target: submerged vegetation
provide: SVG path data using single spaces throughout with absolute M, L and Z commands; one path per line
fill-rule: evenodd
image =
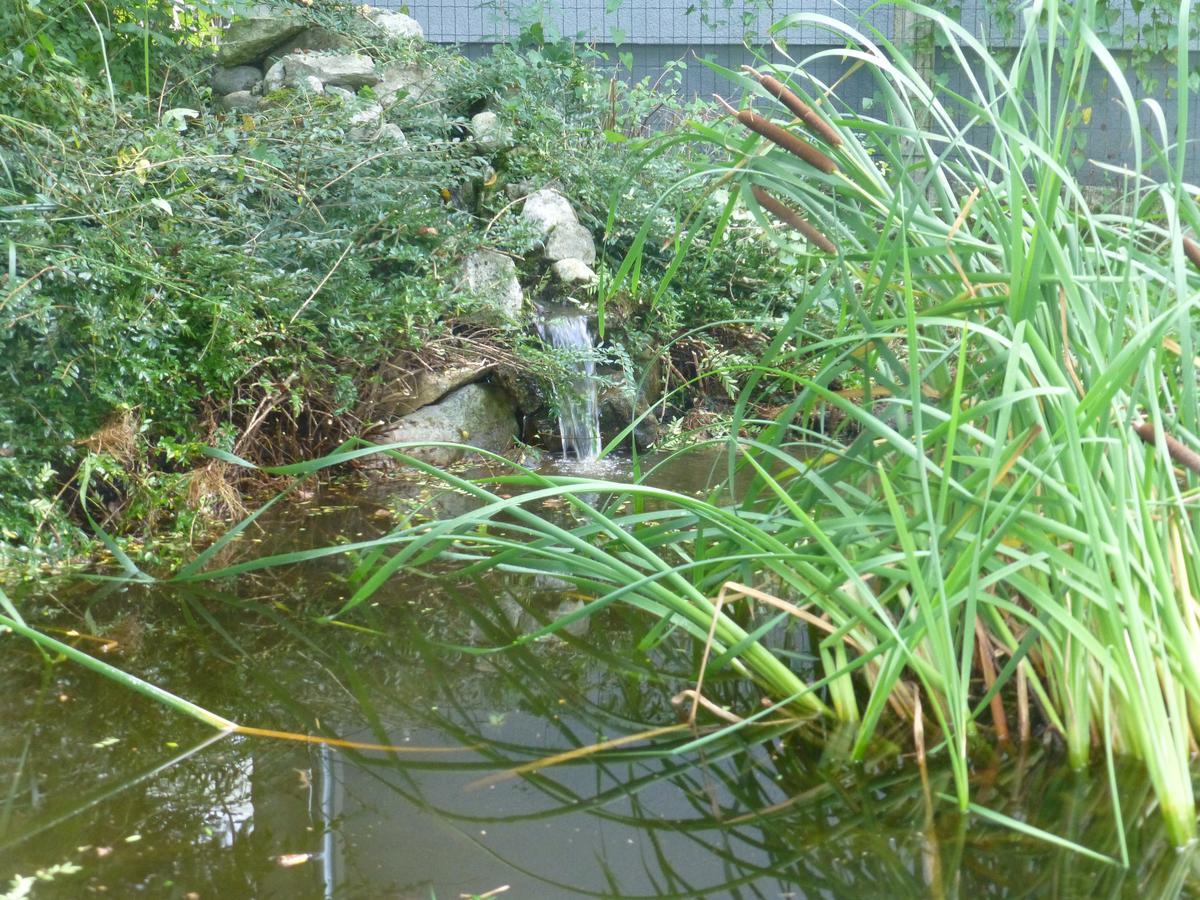
M 1189 4 L 1179 4 L 1175 125 L 1157 101 L 1141 99 L 1095 31 L 1095 4 L 1047 1 L 1022 8 L 1016 49 L 1001 58 L 937 9 L 911 6 L 935 31 L 950 78 L 930 83 L 883 36 L 819 15 L 796 15 L 776 27 L 804 25 L 829 32 L 830 55 L 871 76 L 879 99 L 873 115 L 841 105 L 836 86 L 814 82 L 809 59 L 727 76 L 746 90 L 747 105 L 726 118 L 696 117 L 650 146 L 650 160 L 686 139 L 702 147 L 678 195 L 667 192 L 636 236 L 613 242 L 626 255 L 603 282 L 601 318 L 678 319 L 697 293 L 671 291 L 730 258 L 731 228 L 745 210 L 798 261 L 789 275 L 807 283 L 755 359 L 726 362 L 736 400 L 722 477 L 705 497 L 581 475 L 545 475 L 510 464 L 508 476 L 474 480 L 405 457 L 406 446 L 373 447 L 353 440 L 311 463 L 257 467 L 273 477 L 299 477 L 376 453 L 394 454 L 477 501 L 462 515 L 402 523 L 382 538 L 220 565 L 221 552 L 256 520 L 249 517 L 168 580 L 196 583 L 345 553 L 353 559 L 342 617 L 366 602 L 396 573 L 453 566 L 460 578 L 500 571 L 569 583 L 589 602 L 516 642 L 563 630 L 617 603 L 642 611 L 650 623 L 640 647 L 682 645 L 695 663 L 690 688 L 676 697 L 687 722 L 716 717 L 724 726 L 674 748 L 680 754 L 786 713 L 800 723 L 841 724 L 849 760 L 864 760 L 884 734 L 905 728 L 919 761 L 934 753 L 948 762 L 953 806 L 1022 828 L 972 803 L 972 768 L 1038 736 L 1061 743 L 1071 765 L 1110 780 L 1113 818 L 1123 836 L 1117 756 L 1144 766 L 1170 841 L 1183 846 L 1197 837 L 1192 762 L 1200 726 L 1200 431 L 1194 327 L 1200 285 L 1199 210 L 1184 178 L 1189 90 Z M 1119 188 L 1111 210 L 1092 206 L 1074 164 L 1087 78 L 1099 70 L 1126 112 L 1133 157 L 1130 168 L 1099 167 Z M 761 689 L 761 701 L 728 710 L 707 699 L 704 679 L 716 672 L 745 676 Z M 691 210 L 675 236 L 673 263 L 654 251 L 661 211 Z M 253 468 L 228 441 L 207 457 L 230 467 Z M 48 645 L 6 601 L 0 622 Z M 109 543 L 130 578 L 153 579 L 114 542 Z M 431 273 L 410 257 L 413 292 Z M 470 166 L 450 148 L 439 166 Z M 379 273 L 366 266 L 356 284 L 364 290 Z M 563 515 L 546 515 L 546 500 L 560 502 Z

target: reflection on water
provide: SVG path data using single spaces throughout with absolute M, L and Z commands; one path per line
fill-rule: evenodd
M 674 722 L 670 696 L 687 685 L 691 649 L 662 644 L 653 654 L 633 653 L 643 624 L 612 608 L 585 631 L 487 653 L 579 603 L 560 586 L 507 576 L 481 584 L 398 578 L 352 618 L 364 631 L 313 623 L 338 603 L 351 562 L 327 559 L 318 565 L 234 579 L 215 590 L 189 592 L 71 586 L 40 598 L 40 623 L 105 636 L 139 634 L 111 649 L 120 665 L 247 724 L 402 745 L 414 752 L 357 752 L 244 737 L 223 738 L 73 666 L 44 666 L 32 647 L 3 637 L 4 692 L 0 696 L 0 887 L 12 876 L 70 861 L 82 869 L 33 886 L 33 897 L 136 897 L 456 898 L 508 887 L 505 897 L 1179 897 L 1200 894 L 1194 853 L 1172 851 L 1152 810 L 1148 785 L 1134 767 L 1117 770 L 1132 868 L 1122 870 L 937 807 L 931 817 L 912 761 L 885 747 L 867 766 L 848 767 L 837 759 L 838 737 L 778 729 L 753 744 L 727 741 L 676 754 L 643 742 L 515 777 L 504 773 L 547 756 Z M 1115 857 L 1119 844 L 1103 772 L 1076 777 L 1040 744 L 976 774 L 976 802 Z M 259 536 L 265 544 L 314 540 L 379 527 L 376 495 L 330 515 L 294 507 Z M 721 701 L 736 709 L 754 708 L 754 691 L 730 682 L 713 685 Z M 949 772 L 931 771 L 931 793 L 949 791 Z

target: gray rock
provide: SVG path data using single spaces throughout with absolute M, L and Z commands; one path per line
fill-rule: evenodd
M 626 392 L 618 387 L 606 389 L 599 399 L 600 428 L 603 441 L 607 444 L 631 424 L 635 418 L 634 409 Z M 644 412 L 644 415 L 634 427 L 631 436 L 638 450 L 648 450 L 659 437 L 660 424 L 656 416 L 650 412 Z
M 224 33 L 217 54 L 217 61 L 224 66 L 231 67 L 250 63 L 259 59 L 273 48 L 287 41 L 306 28 L 307 24 L 296 8 L 281 5 L 259 4 L 231 24 Z
M 349 120 L 350 130 L 349 134 L 351 139 L 362 142 L 374 140 L 378 136 L 383 112 L 382 107 L 375 103 L 371 103 L 351 115 Z
M 551 398 L 546 392 L 547 386 L 527 373 L 508 367 L 499 367 L 492 376 L 514 399 L 519 410 L 526 415 L 532 415 L 548 407 Z
M 424 34 L 423 28 L 417 20 L 402 13 L 386 11 L 379 11 L 369 15 L 370 21 L 386 33 L 391 39 L 424 39 Z
M 302 91 L 313 94 L 324 94 L 325 91 L 324 84 L 318 76 L 309 75 L 301 78 L 296 82 L 295 86 Z
M 370 436 L 377 444 L 406 441 L 463 443 L 497 453 L 503 453 L 511 447 L 516 434 L 517 424 L 515 407 L 511 397 L 501 388 L 491 384 L 473 383 L 454 391 L 439 402 L 422 408 L 391 423 Z M 464 451 L 452 448 L 426 447 L 404 451 L 433 465 L 445 466 L 463 457 Z
M 494 364 L 480 361 L 466 364 L 453 365 L 446 368 L 419 371 L 405 378 L 391 401 L 393 408 L 392 415 L 403 416 L 440 401 L 451 393 L 469 384 L 479 381 L 495 368 Z
M 334 86 L 329 86 L 326 91 L 327 95 L 335 96 L 344 101 L 353 101 L 357 97 L 356 93 L 345 88 Z
M 277 61 L 268 68 L 265 74 L 262 84 L 262 91 L 264 94 L 280 89 L 285 85 L 286 73 L 284 65 L 282 61 Z
M 383 110 L 381 106 L 374 103 L 370 103 L 350 116 L 349 123 L 352 126 L 366 126 L 376 124 L 379 122 L 383 114 Z
M 365 55 L 353 53 L 347 54 L 322 53 L 304 51 L 286 55 L 281 60 L 285 73 L 284 83 L 299 85 L 307 78 L 317 78 L 324 86 L 337 86 L 355 90 L 364 86 L 372 86 L 380 83 L 381 77 L 376 71 L 373 59 Z
M 490 250 L 477 250 L 468 256 L 464 265 L 464 273 L 467 289 L 485 310 L 493 310 L 504 319 L 513 319 L 519 316 L 523 305 L 523 293 L 516 275 L 516 268 L 512 259 L 498 252 Z
M 216 102 L 218 108 L 228 111 L 252 112 L 258 109 L 261 103 L 260 98 L 244 90 L 230 93 L 219 98 Z
M 545 244 L 545 257 L 553 262 L 571 259 L 576 259 L 589 266 L 595 262 L 596 256 L 595 245 L 590 231 L 578 222 L 565 222 L 555 226 L 550 232 Z
M 385 123 L 379 128 L 374 140 L 377 142 L 394 144 L 399 147 L 406 147 L 408 143 L 407 138 L 401 127 L 393 123 Z
M 552 270 L 559 283 L 567 287 L 591 287 L 597 282 L 597 275 L 581 258 L 568 257 L 553 263 Z
M 251 66 L 234 66 L 232 67 L 217 67 L 212 72 L 210 80 L 214 96 L 222 96 L 238 92 L 250 91 L 254 87 L 263 79 L 263 73 L 259 68 Z
M 475 143 L 479 149 L 486 153 L 495 153 L 509 149 L 514 145 L 511 136 L 506 129 L 502 126 L 496 113 L 489 111 L 484 111 L 473 116 L 470 121 L 470 127 Z
M 376 98 L 386 107 L 402 99 L 414 105 L 431 104 L 438 107 L 445 102 L 445 89 L 429 70 L 419 65 L 394 62 L 384 66 L 381 71 L 381 82 L 374 90 Z
M 311 51 L 315 52 L 328 51 L 341 51 L 353 46 L 351 39 L 345 35 L 330 30 L 320 26 L 310 26 L 286 42 L 272 49 L 270 55 L 270 62 L 274 61 L 295 52 Z
M 526 198 L 522 211 L 522 218 L 534 225 L 545 239 L 556 226 L 569 223 L 578 225 L 578 220 L 570 203 L 562 194 L 552 189 L 542 189 L 531 194 Z

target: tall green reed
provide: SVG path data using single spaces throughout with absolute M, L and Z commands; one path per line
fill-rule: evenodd
M 902 2 L 937 30 L 954 87 L 926 83 L 886 38 L 819 15 L 795 15 L 777 27 L 816 26 L 846 46 L 773 71 L 837 136 L 807 128 L 832 163 L 819 165 L 740 113 L 736 125 L 696 125 L 695 135 L 734 152 L 726 174 L 765 227 L 800 216 L 837 249 L 808 238 L 834 275 L 814 287 L 839 302 L 853 328 L 818 346 L 796 341 L 803 318 L 794 315 L 777 335 L 753 389 L 785 387 L 795 398 L 735 466 L 753 465 L 758 479 L 742 498 L 742 508 L 788 526 L 788 542 L 810 550 L 813 572 L 776 573 L 795 595 L 812 600 L 836 629 L 822 645 L 879 654 L 861 709 L 837 707 L 843 717 L 862 718 L 856 753 L 863 752 L 888 705 L 901 706 L 915 683 L 955 765 L 957 803 L 968 806 L 968 759 L 988 693 L 1032 694 L 1042 720 L 1062 737 L 1073 765 L 1084 766 L 1095 744 L 1140 757 L 1148 769 L 1173 839 L 1182 844 L 1195 836 L 1195 805 L 1188 766 L 1198 699 L 1196 475 L 1185 452 L 1197 445 L 1193 340 L 1196 282 L 1186 263 L 1182 237 L 1197 213 L 1182 180 L 1185 133 L 1169 134 L 1157 103 L 1137 104 L 1124 72 L 1094 32 L 1095 4 L 1044 2 L 1025 7 L 1021 43 L 1005 63 L 943 13 Z M 1070 159 L 1092 70 L 1107 78 L 1125 108 L 1133 149 L 1133 166 L 1119 172 L 1119 209 L 1102 215 L 1091 208 Z M 807 75 L 816 60 L 832 55 L 856 62 L 874 78 L 884 113 L 876 118 L 840 106 L 836 93 Z M 832 405 L 860 432 L 832 461 L 813 463 L 794 453 L 798 421 Z M 785 460 L 796 475 L 780 480 L 759 464 L 764 457 Z M 979 687 L 981 653 L 997 657 L 993 683 Z M 835 684 L 847 666 L 825 651 L 825 677 Z M 1139 108 L 1158 132 L 1147 151 Z M 782 114 L 778 91 L 765 85 L 769 108 Z M 1179 34 L 1187 35 L 1188 4 L 1180 5 Z M 859 388 L 853 400 L 838 384 Z

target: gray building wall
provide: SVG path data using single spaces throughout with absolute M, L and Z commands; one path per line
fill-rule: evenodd
M 807 24 L 789 27 L 771 34 L 771 26 L 796 13 L 815 14 L 891 40 L 903 26 L 892 7 L 879 7 L 869 0 L 777 0 L 768 7 L 746 0 L 548 0 L 373 0 L 376 6 L 406 10 L 422 24 L 429 41 L 460 45 L 472 57 L 483 55 L 496 43 L 514 40 L 531 22 L 540 22 L 547 37 L 560 37 L 590 44 L 608 53 L 614 75 L 628 80 L 658 79 L 672 61 L 685 62 L 680 90 L 685 97 L 735 96 L 738 91 L 725 79 L 697 61 L 704 57 L 732 70 L 755 61 L 755 52 L 779 58 L 770 41 L 782 39 L 793 59 L 804 59 L 819 50 L 842 45 L 834 32 Z M 1084 156 L 1114 165 L 1132 165 L 1132 141 L 1125 114 L 1098 65 L 1092 80 L 1092 114 Z M 962 0 L 959 18 L 963 26 L 992 46 L 1003 46 L 1013 41 L 980 0 Z M 1118 57 L 1138 44 L 1141 21 L 1129 0 L 1124 0 L 1121 10 L 1102 37 Z M 873 81 L 862 73 L 839 85 L 839 98 L 854 109 L 870 103 L 874 92 Z M 1174 71 L 1164 62 L 1152 66 L 1159 85 L 1156 94 L 1172 130 L 1176 119 L 1175 99 L 1164 89 Z M 846 66 L 838 59 L 826 57 L 807 70 L 819 81 L 830 84 L 842 76 Z M 1188 117 L 1190 146 L 1200 139 L 1200 102 L 1192 102 Z M 1100 184 L 1114 177 L 1088 164 L 1080 172 L 1082 180 Z M 1190 161 L 1186 172 L 1192 181 L 1200 181 L 1200 158 Z M 632 56 L 632 70 L 618 64 L 617 49 Z M 1200 54 L 1194 52 L 1193 71 L 1200 71 Z M 1135 97 L 1150 93 L 1135 86 Z

